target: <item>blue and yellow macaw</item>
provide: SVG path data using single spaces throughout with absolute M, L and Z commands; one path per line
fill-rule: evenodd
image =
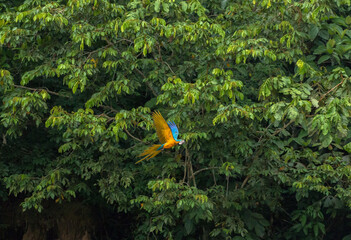
M 180 145 L 184 143 L 184 140 L 178 139 L 177 139 L 179 132 L 177 127 L 175 123 L 170 121 L 167 123 L 160 113 L 161 112 L 154 112 L 152 116 L 153 117 L 154 125 L 156 129 L 157 135 L 161 143 L 162 144 L 156 144 L 150 147 L 138 156 L 140 157 L 145 156 L 145 157 L 135 163 L 138 163 L 146 159 L 150 159 L 154 157 L 162 151 L 162 150 L 170 148 L 178 144 Z

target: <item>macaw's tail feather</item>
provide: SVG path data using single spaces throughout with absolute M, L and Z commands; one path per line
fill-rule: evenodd
M 154 145 L 148 148 L 142 153 L 137 157 L 139 157 L 146 156 L 140 160 L 136 162 L 136 164 L 146 159 L 148 160 L 154 157 L 159 154 L 162 150 L 161 146 L 162 146 L 161 144 L 158 144 Z

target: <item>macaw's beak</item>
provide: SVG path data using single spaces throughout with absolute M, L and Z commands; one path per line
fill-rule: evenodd
M 186 141 L 183 140 L 182 139 L 179 143 L 179 145 L 181 145 Z

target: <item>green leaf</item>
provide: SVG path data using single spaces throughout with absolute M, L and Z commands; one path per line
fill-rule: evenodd
M 343 149 L 349 153 L 351 153 L 351 142 L 349 143 L 345 145 L 344 145 Z
M 181 2 L 182 9 L 185 13 L 186 12 L 188 7 L 188 4 L 184 1 Z
M 258 236 L 262 238 L 265 234 L 265 228 L 261 225 L 256 223 L 254 226 L 255 232 Z
M 314 107 L 318 108 L 319 106 L 319 101 L 313 98 L 311 98 L 311 102 Z
M 313 227 L 315 237 L 319 236 L 318 235 L 319 228 L 317 224 L 316 223 Z
M 146 56 L 147 54 L 147 46 L 148 45 L 144 44 L 143 51 L 143 55 Z
M 323 56 L 319 58 L 318 63 L 319 64 L 320 64 L 330 59 L 330 55 L 323 55 Z
M 155 3 L 155 7 L 154 8 L 156 12 L 159 12 L 160 10 L 161 0 L 156 0 Z
M 151 99 L 145 103 L 145 107 L 152 108 L 154 108 L 156 106 L 157 98 L 155 97 Z
M 301 218 L 301 225 L 304 226 L 306 225 L 307 217 L 306 215 L 302 215 Z
M 322 145 L 321 146 L 325 148 L 328 147 L 331 143 L 333 139 L 334 138 L 330 135 L 326 135 L 328 136 L 325 136 L 324 140 L 322 141 Z
M 350 25 L 351 23 L 351 16 L 347 16 L 345 19 L 346 24 Z
M 162 3 L 163 11 L 167 13 L 169 12 L 169 4 L 165 2 Z
M 319 31 L 318 35 L 325 40 L 328 40 L 329 38 L 329 34 L 327 30 L 323 30 Z
M 194 227 L 193 223 L 191 219 L 187 219 L 184 224 L 187 236 L 188 235 L 192 232 L 192 231 Z
M 72 88 L 73 95 L 75 93 L 78 88 L 79 84 L 78 80 L 77 83 L 76 81 Z
M 320 45 L 314 50 L 313 54 L 317 55 L 323 53 L 325 53 L 327 50 L 325 46 L 324 45 Z
M 319 31 L 320 30 L 318 26 L 314 25 L 312 25 L 309 32 L 309 36 L 312 41 L 315 39 Z

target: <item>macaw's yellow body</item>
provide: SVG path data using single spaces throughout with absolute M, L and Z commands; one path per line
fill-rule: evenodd
M 145 157 L 135 163 L 138 163 L 146 159 L 150 159 L 154 157 L 162 151 L 162 150 L 171 148 L 178 144 L 180 144 L 184 143 L 184 140 L 178 140 L 177 138 L 179 133 L 176 124 L 173 122 L 168 122 L 168 124 L 159 112 L 154 112 L 153 115 L 153 119 L 157 134 L 158 137 L 161 143 L 162 144 L 156 144 L 150 147 L 138 156 L 140 157 L 145 156 Z
M 173 139 L 169 140 L 171 141 L 166 142 L 163 146 L 164 149 L 168 149 L 173 147 L 177 145 L 177 143 L 178 145 L 180 141 L 176 141 Z

